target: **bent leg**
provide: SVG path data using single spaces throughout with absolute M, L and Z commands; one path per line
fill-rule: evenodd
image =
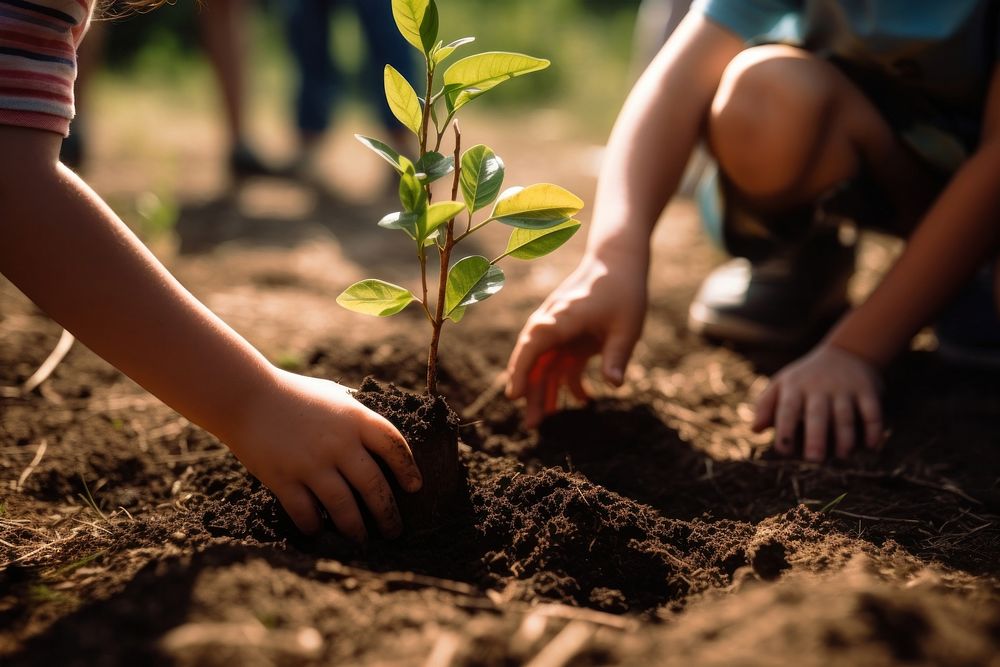
M 747 49 L 735 58 L 726 70 L 711 108 L 707 129 L 708 143 L 721 168 L 736 189 L 763 210 L 778 211 L 813 202 L 838 185 L 856 176 L 863 167 L 887 196 L 898 215 L 892 226 L 900 230 L 909 230 L 924 211 L 939 180 L 906 149 L 874 105 L 855 84 L 831 64 L 803 50 L 783 45 L 768 45 Z

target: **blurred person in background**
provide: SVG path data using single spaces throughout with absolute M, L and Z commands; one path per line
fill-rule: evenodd
M 73 87 L 78 49 L 94 12 L 93 0 L 0 0 L 0 272 L 42 309 L 95 352 L 189 420 L 217 436 L 273 492 L 296 525 L 308 534 L 323 528 L 322 506 L 340 533 L 361 543 L 368 539 L 358 502 L 366 504 L 383 535 L 397 537 L 403 528 L 392 490 L 375 459 L 380 457 L 405 491 L 418 491 L 423 481 L 406 441 L 392 424 L 354 399 L 347 387 L 329 381 L 297 375 L 278 368 L 184 288 L 89 186 L 57 159 L 74 113 Z M 128 6 L 144 9 L 163 4 L 164 0 L 132 0 Z M 158 131 L 151 121 L 148 132 Z
M 525 422 L 531 427 L 556 408 L 563 385 L 583 401 L 588 396 L 580 378 L 589 359 L 600 354 L 603 377 L 620 386 L 646 315 L 651 232 L 677 188 L 690 153 L 703 141 L 711 150 L 715 163 L 699 184 L 698 201 L 705 229 L 736 257 L 706 278 L 689 311 L 689 328 L 710 337 L 741 343 L 794 347 L 835 318 L 837 323 L 811 352 L 778 373 L 758 401 L 754 428 L 775 427 L 775 451 L 819 462 L 831 454 L 844 459 L 860 444 L 877 448 L 883 436 L 882 373 L 921 328 L 937 319 L 941 348 L 969 359 L 1000 361 L 999 284 L 992 270 L 1000 254 L 1000 74 L 995 66 L 1000 54 L 1000 4 L 994 0 L 957 0 L 941 4 L 880 0 L 862 3 L 827 0 L 698 0 L 633 88 L 618 117 L 601 170 L 588 246 L 579 266 L 525 324 L 509 362 L 508 397 L 527 399 Z M 839 232 L 844 219 L 908 238 L 906 248 L 868 300 L 851 309 L 846 287 L 855 267 L 855 242 Z
M 386 64 L 391 65 L 411 81 L 418 81 L 416 66 L 409 47 L 396 29 L 390 0 L 286 0 L 288 41 L 298 73 L 298 85 L 295 98 L 295 118 L 299 144 L 299 153 L 293 164 L 293 172 L 309 180 L 324 133 L 331 123 L 331 114 L 348 83 L 331 56 L 331 17 L 340 6 L 349 5 L 355 11 L 365 39 L 365 59 L 361 73 L 361 88 L 373 106 L 387 134 L 387 142 L 398 150 L 404 150 L 409 140 L 409 133 L 394 117 L 385 100 L 382 73 Z
M 278 175 L 280 171 L 265 163 L 249 145 L 246 129 L 248 0 L 212 0 L 199 4 L 195 12 L 204 47 L 217 80 L 227 135 L 227 167 L 231 178 L 236 182 L 248 177 Z M 72 124 L 72 131 L 63 144 L 60 157 L 64 163 L 75 169 L 83 168 L 87 155 L 88 84 L 103 59 L 108 30 L 127 30 L 129 26 L 111 27 L 104 21 L 95 21 L 90 27 L 87 40 L 82 43 L 78 55 L 78 77 L 76 83 L 77 115 Z M 108 11 L 113 16 L 128 10 L 120 3 L 112 3 Z

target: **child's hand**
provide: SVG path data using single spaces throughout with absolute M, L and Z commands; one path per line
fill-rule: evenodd
M 756 432 L 775 425 L 775 450 L 786 456 L 794 452 L 796 433 L 800 422 L 804 422 L 803 457 L 809 461 L 820 462 L 826 457 L 828 430 L 834 428 L 837 458 L 846 458 L 855 447 L 857 415 L 862 419 L 865 442 L 869 448 L 875 448 L 880 442 L 883 427 L 880 400 L 882 382 L 876 369 L 862 358 L 833 346 L 822 344 L 808 355 L 785 368 L 775 377 L 757 402 L 757 411 L 753 426 Z
M 588 256 L 532 315 L 522 330 L 508 364 L 507 396 L 513 399 L 526 397 L 525 425 L 530 428 L 536 427 L 543 417 L 556 409 L 560 387 L 565 384 L 578 399 L 587 401 L 588 395 L 582 384 L 582 374 L 589 359 L 596 354 L 602 354 L 602 374 L 607 381 L 616 386 L 622 385 L 626 365 L 641 332 L 646 306 L 646 269 L 642 261 L 623 262 L 612 267 L 603 260 Z
M 301 376 L 275 369 L 275 383 L 244 410 L 246 417 L 234 436 L 226 438 L 226 443 L 250 471 L 274 492 L 293 521 L 303 533 L 314 534 L 321 529 L 321 519 L 317 503 L 321 503 L 339 531 L 353 540 L 365 542 L 367 535 L 359 508 L 352 493 L 352 487 L 366 503 L 385 537 L 395 537 L 401 532 L 402 524 L 392 491 L 372 455 L 380 456 L 390 467 L 404 490 L 414 492 L 422 486 L 421 476 L 406 441 L 392 424 L 351 397 L 346 387 L 329 381 Z

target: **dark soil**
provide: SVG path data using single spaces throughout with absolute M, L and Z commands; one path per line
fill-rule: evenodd
M 216 440 L 179 417 L 78 345 L 40 390 L 22 397 L 11 390 L 33 373 L 59 338 L 59 329 L 6 283 L 0 283 L 0 566 L 0 661 L 5 665 L 518 665 L 538 658 L 542 665 L 1000 665 L 1000 508 L 997 503 L 1000 451 L 996 422 L 1000 394 L 994 373 L 949 367 L 927 351 L 910 354 L 890 378 L 891 436 L 882 450 L 823 467 L 770 457 L 768 437 L 751 434 L 745 415 L 762 376 L 753 358 L 696 340 L 683 327 L 683 310 L 699 276 L 654 272 L 652 313 L 625 390 L 554 415 L 536 432 L 524 431 L 498 380 L 517 329 L 544 289 L 497 296 L 492 314 L 445 332 L 440 387 L 454 409 L 365 383 L 360 398 L 374 407 L 395 395 L 404 408 L 394 417 L 417 448 L 428 415 L 458 425 L 461 491 L 435 530 L 409 530 L 396 542 L 374 541 L 363 551 L 329 529 L 313 540 L 298 534 L 275 500 Z M 358 386 L 367 375 L 410 389 L 422 386 L 425 336 L 416 317 L 378 328 L 335 310 L 307 267 L 330 260 L 337 275 L 354 269 L 310 247 L 270 255 L 239 247 L 212 256 L 213 271 L 198 256 L 179 259 L 176 269 L 210 306 L 250 328 L 257 344 L 299 371 Z M 692 266 L 711 265 L 711 254 L 680 233 L 659 253 L 683 255 Z M 284 347 L 313 317 L 322 321 L 306 346 Z
M 358 401 L 387 418 L 407 440 L 423 479 L 422 489 L 414 493 L 407 493 L 402 490 L 386 465 L 382 466 L 395 496 L 405 528 L 409 533 L 433 530 L 454 522 L 467 500 L 468 491 L 459 462 L 458 441 L 459 418 L 448 406 L 443 397 L 403 391 L 393 385 L 383 386 L 369 376 L 361 384 L 355 396 Z

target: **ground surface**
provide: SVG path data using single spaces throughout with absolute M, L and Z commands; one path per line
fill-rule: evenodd
M 747 424 L 753 394 L 780 359 L 748 356 L 707 344 L 685 331 L 685 304 L 719 256 L 700 240 L 690 206 L 674 205 L 658 235 L 650 318 L 625 390 L 551 419 L 536 433 L 524 431 L 496 381 L 520 324 L 542 297 L 573 266 L 582 238 L 545 263 L 510 266 L 510 288 L 444 333 L 442 387 L 459 416 L 471 495 L 447 530 L 357 551 L 331 533 L 311 542 L 298 537 L 271 497 L 216 440 L 176 415 L 78 344 L 41 388 L 24 397 L 11 390 L 30 376 L 55 345 L 61 330 L 5 282 L 0 287 L 0 457 L 0 659 L 4 664 L 351 665 L 898 665 L 1000 665 L 1000 430 L 1000 385 L 995 374 L 947 366 L 928 352 L 913 352 L 891 374 L 889 390 L 892 433 L 882 451 L 828 468 L 772 459 L 767 436 L 752 435 Z M 304 372 L 358 384 L 366 374 L 407 387 L 420 386 L 425 333 L 416 314 L 378 322 L 338 310 L 332 297 L 361 276 L 412 282 L 408 247 L 373 223 L 387 211 L 376 172 L 341 169 L 339 196 L 285 183 L 249 183 L 237 196 L 219 199 L 212 153 L 180 179 L 182 208 L 175 235 L 155 245 L 184 283 L 278 363 Z M 503 153 L 514 182 L 558 181 L 592 201 L 594 151 L 560 136 L 558 119 L 543 117 L 540 148 L 513 125 L 465 130 Z M 113 141 L 92 179 L 111 199 L 123 202 L 156 184 L 142 180 Z M 880 241 L 866 243 L 857 290 L 862 293 L 886 262 L 892 247 Z M 500 232 L 482 242 L 502 246 Z

